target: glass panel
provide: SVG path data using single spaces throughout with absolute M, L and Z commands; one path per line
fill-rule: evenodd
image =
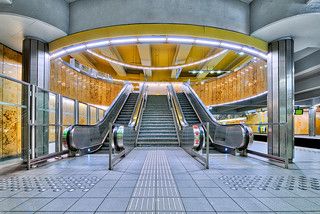
M 0 160 L 5 160 L 14 158 L 21 157 L 21 153 L 22 121 L 22 111 L 27 108 L 24 104 L 25 100 L 22 99 L 22 92 L 27 94 L 28 87 L 7 79 L 0 78 Z M 26 110 L 24 116 L 27 116 Z
M 79 103 L 79 124 L 84 125 L 88 124 L 87 123 L 87 110 L 88 106 L 87 105 L 83 103 Z
M 74 125 L 75 121 L 74 108 L 74 100 L 73 100 L 63 97 L 63 117 L 62 124 L 67 127 L 73 125 Z
M 90 123 L 91 125 L 96 123 L 97 122 L 96 109 L 97 111 L 96 107 L 90 106 Z
M 103 109 L 99 109 L 99 120 L 102 120 L 104 116 L 105 111 Z

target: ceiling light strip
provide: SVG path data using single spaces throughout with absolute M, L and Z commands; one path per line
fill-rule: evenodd
M 178 65 L 170 66 L 157 67 L 149 66 L 136 65 L 122 62 L 108 57 L 102 55 L 95 52 L 91 50 L 87 50 L 87 52 L 97 57 L 110 63 L 133 69 L 150 70 L 166 70 L 181 69 L 187 67 L 196 65 L 204 63 L 220 56 L 226 53 L 229 50 L 224 50 L 218 53 L 208 57 L 201 60 L 190 63 Z
M 88 42 L 82 44 L 70 46 L 57 51 L 51 54 L 51 59 L 56 58 L 74 52 L 78 52 L 86 49 L 97 48 L 106 46 L 111 45 L 117 45 L 140 44 L 144 44 L 157 43 L 161 44 L 166 43 L 174 43 L 194 45 L 199 45 L 212 46 L 218 48 L 225 48 L 240 52 L 241 54 L 242 52 L 267 60 L 267 54 L 254 48 L 233 43 L 207 39 L 197 38 L 192 37 L 172 36 L 142 36 L 140 37 L 129 37 L 115 38 L 111 39 Z

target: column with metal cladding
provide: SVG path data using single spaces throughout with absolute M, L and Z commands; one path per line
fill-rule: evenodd
M 49 124 L 49 93 L 41 90 L 42 89 L 49 90 L 50 72 L 50 67 L 49 48 L 47 43 L 38 40 L 34 38 L 26 38 L 23 42 L 23 50 L 22 54 L 23 72 L 22 77 L 24 81 L 41 88 L 33 87 L 30 94 L 36 96 L 31 101 L 29 106 L 30 116 L 29 120 L 24 119 L 23 123 L 32 122 L 39 124 L 36 126 L 29 126 L 30 130 L 23 130 L 23 136 L 22 151 L 26 151 L 31 152 L 31 157 L 35 158 L 43 155 L 48 154 L 49 144 L 49 126 L 45 126 L 45 124 Z M 27 160 L 26 154 L 23 154 L 24 160 Z
M 293 54 L 294 42 L 291 38 L 287 38 L 272 42 L 269 44 L 268 65 L 268 121 L 270 124 L 268 128 L 268 154 L 285 158 L 287 153 L 289 161 L 293 160 L 294 142 L 294 125 L 293 121 L 294 101 L 294 67 Z
M 309 112 L 309 136 L 315 136 L 316 134 L 316 112 L 317 108 L 315 107 L 310 107 Z

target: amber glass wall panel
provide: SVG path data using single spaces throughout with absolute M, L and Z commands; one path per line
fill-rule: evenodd
M 88 107 L 87 104 L 81 103 L 79 103 L 79 124 L 83 125 L 87 125 L 87 111 Z
M 19 156 L 21 152 L 21 104 L 22 86 L 15 82 L 3 79 L 0 79 L 0 146 L 0 159 L 5 159 L 7 158 Z M 21 80 L 22 69 L 21 67 L 22 59 L 21 54 L 1 44 L 0 45 L 0 73 L 16 79 Z
M 79 100 L 81 102 L 107 106 L 111 104 L 114 99 L 120 91 L 123 85 L 114 83 L 110 83 L 105 81 L 99 80 L 80 73 L 73 69 L 65 65 L 59 60 L 51 61 L 51 74 L 50 89 L 55 92 L 63 95 L 64 96 Z
M 90 124 L 92 125 L 96 123 L 97 121 L 97 115 L 96 110 L 98 110 L 94 107 L 90 107 Z

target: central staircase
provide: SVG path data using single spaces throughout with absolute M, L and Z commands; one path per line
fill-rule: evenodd
M 137 144 L 140 145 L 171 145 L 176 146 L 179 144 L 174 123 L 174 119 L 172 115 L 166 95 L 148 95 L 146 106 L 142 116 L 141 126 L 139 132 Z

